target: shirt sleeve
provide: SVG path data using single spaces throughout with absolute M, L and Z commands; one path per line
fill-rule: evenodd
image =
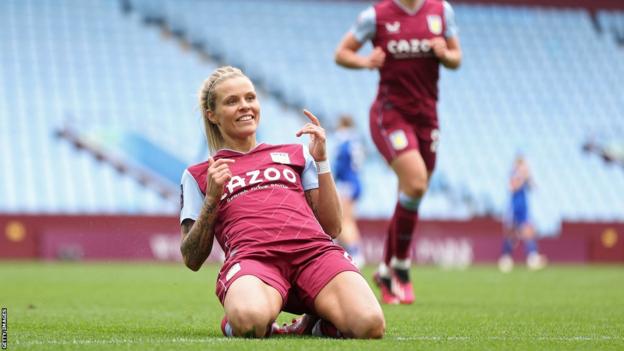
M 318 173 L 317 169 L 316 164 L 313 158 L 306 147 L 302 145 L 305 162 L 304 170 L 303 170 L 301 178 L 303 190 L 305 191 L 318 188 L 319 187 L 318 180 Z
M 445 32 L 445 37 L 448 38 L 456 37 L 459 33 L 459 29 L 456 23 L 454 11 L 450 4 L 446 1 L 443 2 L 444 10 L 444 14 L 446 31 Z
M 356 22 L 352 27 L 350 31 L 354 36 L 358 42 L 363 43 L 366 41 L 370 40 L 375 36 L 376 32 L 376 15 L 374 7 L 370 6 L 369 8 L 360 13 Z
M 199 187 L 195 179 L 188 170 L 185 170 L 182 176 L 181 183 L 181 201 L 180 224 L 186 219 L 190 219 L 196 221 L 203 205 L 204 200 L 204 196 Z

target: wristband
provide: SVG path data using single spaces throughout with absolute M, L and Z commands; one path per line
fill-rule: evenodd
M 316 162 L 316 163 L 318 174 L 322 174 L 329 173 L 331 172 L 331 168 L 328 160 L 323 160 L 325 161 Z

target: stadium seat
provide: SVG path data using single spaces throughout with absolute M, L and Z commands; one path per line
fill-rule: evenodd
M 202 121 L 197 108 L 196 92 L 202 81 L 219 63 L 203 60 L 171 36 L 171 32 L 227 63 L 241 66 L 258 85 L 264 116 L 258 139 L 273 142 L 297 142 L 294 133 L 305 121 L 299 110 L 288 106 L 307 107 L 319 115 L 328 131 L 340 113 L 355 115 L 360 132 L 368 136 L 368 108 L 376 93 L 377 73 L 370 71 L 352 71 L 337 67 L 332 60 L 335 46 L 367 3 L 346 1 L 238 0 L 131 0 L 131 12 L 123 12 L 119 2 L 104 0 L 5 0 L 0 2 L 0 20 L 6 28 L 0 31 L 0 141 L 5 157 L 0 158 L 0 212 L 93 212 L 174 213 L 178 206 L 53 136 L 56 129 L 67 124 L 94 138 L 120 130 L 142 136 L 188 165 L 206 157 Z M 533 170 L 537 186 L 533 194 L 533 218 L 542 234 L 556 233 L 561 219 L 592 220 L 624 220 L 623 172 L 583 153 L 580 148 L 589 136 L 624 130 L 624 79 L 624 51 L 615 39 L 623 32 L 624 12 L 598 10 L 597 17 L 602 32 L 596 30 L 588 13 L 584 10 L 454 3 L 464 54 L 461 70 L 454 72 L 441 70 L 439 113 L 442 133 L 438 167 L 422 210 L 423 218 L 459 218 L 488 214 L 503 215 L 507 209 L 507 178 L 513 157 L 520 151 L 525 154 Z M 381 218 L 391 215 L 396 197 L 396 180 L 367 137 L 369 153 L 363 174 L 365 190 L 359 209 L 360 217 Z M 23 181 L 31 185 L 18 193 Z

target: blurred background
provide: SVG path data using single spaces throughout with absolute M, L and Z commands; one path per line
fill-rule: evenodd
M 326 129 L 332 130 L 340 114 L 351 113 L 366 143 L 367 154 L 362 173 L 365 191 L 357 209 L 367 261 L 374 262 L 380 259 L 385 226 L 396 201 L 396 179 L 372 144 L 368 131 L 368 109 L 376 93 L 378 74 L 374 71 L 353 71 L 340 68 L 333 62 L 334 48 L 369 1 L 276 0 L 2 0 L 0 10 L 0 258 L 58 260 L 179 260 L 179 180 L 185 167 L 205 160 L 208 156 L 196 95 L 203 80 L 220 64 L 239 66 L 257 84 L 263 117 L 258 139 L 271 143 L 300 142 L 293 134 L 305 123 L 302 107 L 317 113 Z M 530 164 L 536 186 L 531 195 L 531 218 L 541 239 L 541 249 L 552 262 L 624 262 L 624 5 L 621 1 L 539 0 L 450 1 L 455 11 L 464 58 L 459 71 L 441 70 L 439 115 L 441 131 L 437 168 L 421 209 L 421 220 L 413 248 L 414 261 L 462 267 L 475 262 L 493 262 L 498 258 L 504 220 L 508 213 L 508 178 L 515 155 L 522 153 Z

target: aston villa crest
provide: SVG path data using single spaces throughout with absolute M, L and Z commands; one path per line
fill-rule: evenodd
M 432 34 L 436 35 L 440 35 L 442 32 L 442 20 L 440 16 L 438 15 L 427 15 L 427 20 L 428 28 Z
M 398 151 L 403 149 L 407 147 L 408 145 L 408 140 L 406 135 L 404 131 L 400 129 L 398 129 L 389 134 L 389 138 L 393 148 Z

